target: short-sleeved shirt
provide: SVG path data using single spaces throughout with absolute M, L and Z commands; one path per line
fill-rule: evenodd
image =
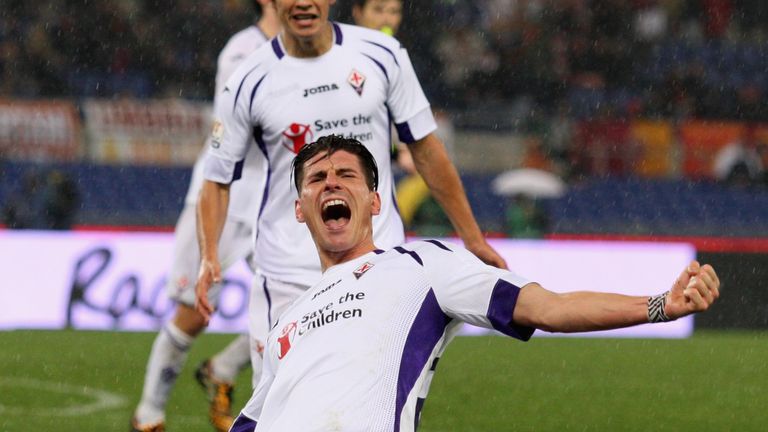
M 408 243 L 385 252 L 378 250 L 326 270 L 321 280 L 301 296 L 283 313 L 267 339 L 262 380 L 241 414 L 257 422 L 256 431 L 414 431 L 439 357 L 462 322 L 493 329 L 521 340 L 529 340 L 534 329 L 515 324 L 512 318 L 519 292 L 529 281 L 511 272 L 486 265 L 465 249 L 448 243 L 427 240 Z
M 251 224 L 253 223 L 261 202 L 259 193 L 263 188 L 263 175 L 261 166 L 264 162 L 259 153 L 258 149 L 254 147 L 245 159 L 247 164 L 243 167 L 243 176 L 245 180 L 233 185 L 230 191 L 230 205 L 227 217 Z M 217 65 L 215 96 L 223 90 L 225 83 L 239 65 L 245 58 L 270 39 L 255 25 L 251 25 L 233 35 L 219 54 Z M 201 153 L 195 163 L 185 201 L 185 205 L 196 205 L 203 182 L 203 169 L 207 145 Z
M 404 242 L 404 228 L 396 207 L 390 157 L 391 141 L 390 121 L 394 122 L 401 142 L 412 143 L 435 131 L 435 121 L 406 51 L 396 40 L 378 31 L 332 22 L 333 42 L 331 49 L 317 58 L 298 58 L 288 55 L 279 37 L 257 50 L 235 72 L 216 99 L 214 129 L 205 168 L 205 178 L 224 184 L 234 181 L 253 137 L 266 162 L 266 184 L 256 226 L 255 241 L 255 259 L 265 277 L 308 286 L 316 281 L 320 273 L 320 262 L 308 229 L 295 221 L 294 202 L 297 193 L 291 179 L 290 164 L 301 146 L 332 133 L 357 139 L 369 149 L 377 161 L 380 175 L 381 214 L 374 217 L 373 233 L 376 244 L 387 248 Z

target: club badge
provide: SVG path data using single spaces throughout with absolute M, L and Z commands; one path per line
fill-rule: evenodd
M 362 96 L 363 89 L 366 79 L 364 75 L 357 71 L 358 70 L 353 69 L 348 77 L 347 81 L 355 90 L 359 96 Z
M 358 279 L 365 273 L 373 267 L 373 264 L 369 262 L 366 262 L 356 269 L 353 273 L 355 275 L 356 279 Z

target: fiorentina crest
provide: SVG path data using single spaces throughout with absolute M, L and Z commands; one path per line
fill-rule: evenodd
M 358 279 L 365 273 L 373 267 L 373 266 L 374 265 L 369 262 L 367 262 L 358 267 L 353 273 L 357 280 Z
M 360 97 L 362 94 L 363 88 L 366 80 L 365 76 L 359 72 L 357 70 L 353 69 L 348 77 L 347 81 L 355 90 Z

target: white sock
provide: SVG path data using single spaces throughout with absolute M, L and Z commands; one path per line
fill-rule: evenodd
M 139 424 L 152 424 L 164 421 L 165 413 L 165 407 L 176 379 L 186 360 L 189 348 L 194 341 L 194 337 L 188 335 L 178 328 L 172 322 L 168 322 L 157 335 L 148 360 L 146 371 L 142 397 L 135 414 L 136 419 Z
M 237 375 L 240 371 L 249 365 L 250 361 L 250 345 L 248 335 L 240 335 L 221 351 L 211 359 L 212 373 L 213 377 L 220 381 L 228 383 L 234 383 Z

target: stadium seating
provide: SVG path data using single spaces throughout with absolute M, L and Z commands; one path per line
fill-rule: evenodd
M 592 178 L 573 185 L 563 197 L 540 202 L 549 220 L 549 231 L 557 233 L 609 234 L 676 236 L 730 236 L 747 237 L 768 235 L 768 188 L 727 186 L 713 182 L 699 181 L 622 178 Z M 75 180 L 80 192 L 80 210 L 75 220 L 77 225 L 121 225 L 172 228 L 182 206 L 191 171 L 185 167 L 120 166 L 78 164 L 38 164 L 5 162 L 0 165 L 4 177 L 11 180 L 0 183 L 0 202 L 5 203 L 20 187 L 25 173 L 34 168 L 39 174 L 56 168 Z M 502 229 L 504 211 L 508 203 L 507 198 L 495 195 L 488 186 L 493 179 L 492 175 L 471 174 L 463 177 L 468 196 L 479 222 L 487 230 L 494 231 Z

